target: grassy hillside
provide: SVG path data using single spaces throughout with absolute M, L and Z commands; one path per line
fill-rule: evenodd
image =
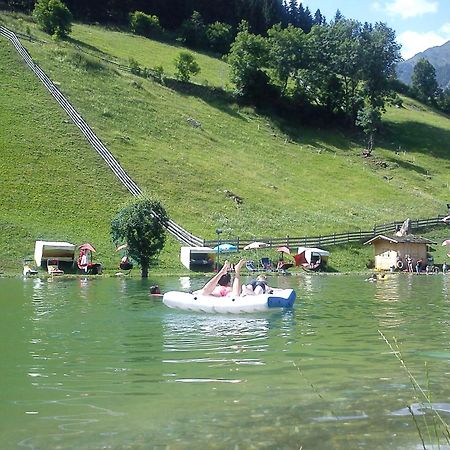
M 214 87 L 229 87 L 228 71 L 224 62 L 205 55 L 194 54 L 203 70 L 194 81 L 201 84 L 184 85 L 168 79 L 165 86 L 133 75 L 105 62 L 104 58 L 126 65 L 131 57 L 144 67 L 163 65 L 168 76 L 173 70 L 173 60 L 181 48 L 130 35 L 85 25 L 75 25 L 71 42 L 56 43 L 36 29 L 33 23 L 0 13 L 0 22 L 22 33 L 28 27 L 34 37 L 43 41 L 23 42 L 33 57 L 62 90 L 128 172 L 148 194 L 161 199 L 173 220 L 203 238 L 214 238 L 217 226 L 224 230 L 223 237 L 303 236 L 370 228 L 375 223 L 444 214 L 450 197 L 450 123 L 448 119 L 406 98 L 402 109 L 389 109 L 385 117 L 385 130 L 378 140 L 374 159 L 360 158 L 362 147 L 358 137 L 331 129 L 317 130 L 273 117 L 264 117 L 251 108 L 239 106 L 228 91 L 217 91 Z M 19 58 L 8 41 L 0 37 L 0 102 L 7 107 L 0 110 L 0 122 L 9 124 L 0 129 L 1 167 L 8 187 L 2 190 L 0 219 L 3 223 L 0 244 L 11 249 L 2 255 L 5 266 L 32 251 L 33 240 L 39 237 L 95 242 L 102 249 L 99 257 L 114 262 L 109 235 L 109 224 L 118 207 L 129 197 L 87 145 L 75 128 Z M 176 267 L 177 244 L 171 240 L 162 257 L 162 267 Z M 244 203 L 238 205 L 229 197 L 230 192 L 242 198 Z M 188 121 L 189 117 L 201 122 L 201 128 L 193 128 Z M 9 246 L 12 235 L 17 245 Z

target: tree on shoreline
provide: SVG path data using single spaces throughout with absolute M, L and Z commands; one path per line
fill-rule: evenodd
M 163 248 L 165 241 L 165 226 L 169 220 L 166 212 L 160 202 L 155 200 L 143 199 L 120 210 L 111 223 L 111 233 L 112 239 L 116 246 L 120 244 L 126 243 L 129 256 L 141 266 L 141 276 L 147 279 L 150 264 Z

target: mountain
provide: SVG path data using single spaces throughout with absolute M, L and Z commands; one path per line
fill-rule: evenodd
M 426 50 L 405 61 L 398 64 L 397 69 L 397 76 L 399 80 L 409 85 L 411 84 L 411 78 L 415 64 L 422 58 L 427 59 L 435 68 L 437 81 L 440 87 L 444 89 L 450 89 L 450 40 L 441 46 L 433 47 Z

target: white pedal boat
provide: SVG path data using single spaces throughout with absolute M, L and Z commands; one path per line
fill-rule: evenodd
M 170 308 L 209 313 L 247 313 L 265 311 L 276 308 L 289 308 L 293 306 L 297 295 L 293 289 L 274 289 L 272 294 L 248 295 L 241 297 L 229 296 L 219 297 L 189 293 L 177 291 L 169 291 L 163 295 L 163 303 Z

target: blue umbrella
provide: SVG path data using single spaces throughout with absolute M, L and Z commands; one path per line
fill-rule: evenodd
M 220 253 L 231 252 L 235 252 L 239 249 L 237 247 L 231 244 L 225 243 L 223 244 L 221 244 L 213 248 L 214 251 Z

